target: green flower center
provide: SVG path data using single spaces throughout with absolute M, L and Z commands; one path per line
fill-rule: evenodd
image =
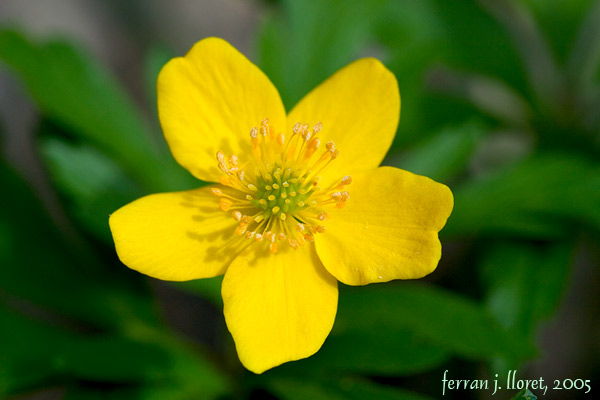
M 286 219 L 286 215 L 293 215 L 300 211 L 310 207 L 306 202 L 312 193 L 303 188 L 303 181 L 298 171 L 283 170 L 280 165 L 276 164 L 271 168 L 269 168 L 267 174 L 259 176 L 257 179 L 255 199 L 249 202 L 256 207 L 262 209 L 264 218 L 269 218 L 273 216 L 278 216 L 282 219 Z M 285 172 L 290 175 L 285 177 Z

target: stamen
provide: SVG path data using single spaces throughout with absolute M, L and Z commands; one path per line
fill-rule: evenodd
M 217 151 L 216 156 L 217 165 L 223 174 L 218 180 L 223 186 L 210 188 L 210 193 L 219 199 L 219 209 L 231 213 L 232 218 L 239 223 L 232 233 L 257 242 L 269 242 L 269 253 L 275 253 L 283 246 L 290 246 L 293 250 L 315 241 L 314 235 L 325 232 L 324 222 L 328 220 L 327 209 L 335 207 L 343 208 L 350 197 L 346 187 L 352 183 L 352 178 L 346 176 L 334 183 L 326 182 L 322 184 L 320 174 L 340 154 L 333 141 L 328 141 L 322 149 L 320 136 L 324 125 L 318 121 L 311 129 L 308 123 L 302 122 L 295 123 L 290 136 L 286 138 L 284 133 L 275 131 L 268 118 L 264 118 L 259 126 L 250 128 L 251 154 L 238 156 L 233 154 L 227 156 L 221 151 Z

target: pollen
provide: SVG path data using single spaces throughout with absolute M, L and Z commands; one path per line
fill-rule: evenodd
M 216 153 L 217 166 L 223 174 L 219 180 L 221 186 L 211 188 L 210 193 L 219 198 L 218 207 L 225 212 L 230 212 L 238 225 L 232 229 L 232 235 L 239 235 L 255 242 L 264 243 L 272 254 L 277 253 L 285 243 L 294 249 L 314 241 L 314 235 L 327 232 L 324 223 L 330 219 L 328 211 L 333 208 L 343 208 L 351 196 L 345 188 L 353 182 L 351 176 L 345 176 L 329 185 L 321 182 L 321 173 L 341 154 L 334 142 L 321 140 L 321 132 L 327 131 L 319 121 L 311 129 L 309 124 L 297 122 L 287 138 L 285 132 L 278 132 L 265 117 L 259 126 L 250 128 L 250 151 L 246 154 L 226 156 L 221 150 Z M 321 148 L 322 141 L 326 145 Z

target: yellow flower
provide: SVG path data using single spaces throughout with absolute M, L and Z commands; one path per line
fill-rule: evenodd
M 158 109 L 164 135 L 176 160 L 198 179 L 216 183 L 196 190 L 150 195 L 126 205 L 111 215 L 110 224 L 118 255 L 126 266 L 158 279 L 181 281 L 225 275 L 222 285 L 225 318 L 243 365 L 257 374 L 285 362 L 304 358 L 316 353 L 333 327 L 337 306 L 337 281 L 352 285 L 423 277 L 435 269 L 442 253 L 438 235 L 453 208 L 453 197 L 447 186 L 396 168 L 378 167 L 393 141 L 400 114 L 400 98 L 396 78 L 377 59 L 363 58 L 343 68 L 303 98 L 287 116 L 276 88 L 256 66 L 222 39 L 210 38 L 198 42 L 185 57 L 172 59 L 162 70 L 158 79 Z

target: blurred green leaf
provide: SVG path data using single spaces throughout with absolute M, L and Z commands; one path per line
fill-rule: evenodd
M 581 23 L 576 37 L 573 44 L 568 60 L 567 71 L 571 80 L 582 89 L 586 90 L 588 86 L 593 85 L 596 74 L 600 66 L 600 2 L 597 1 L 586 8 L 587 14 Z M 571 3 L 582 3 L 580 1 Z
M 57 41 L 39 45 L 30 42 L 16 31 L 2 30 L 0 34 L 0 59 L 13 68 L 20 76 L 43 113 L 91 143 L 97 145 L 110 156 L 115 158 L 132 175 L 149 189 L 156 190 L 180 189 L 189 184 L 189 177 L 181 168 L 177 166 L 162 144 L 152 138 L 134 106 L 118 85 L 95 61 L 68 43 Z
M 526 71 L 531 88 L 535 94 L 539 105 L 551 112 L 557 112 L 561 109 L 560 101 L 564 96 L 564 80 L 544 34 L 541 30 L 530 10 L 520 2 L 513 0 L 476 0 L 480 5 L 490 13 L 494 18 L 505 30 L 510 37 L 519 54 Z
M 493 117 L 510 126 L 525 130 L 529 129 L 530 120 L 532 115 L 532 109 L 525 99 L 517 92 L 505 83 L 497 79 L 482 75 L 463 73 L 449 68 L 439 67 L 431 70 L 428 75 L 428 85 L 430 90 L 447 94 L 466 101 L 471 104 L 484 114 Z
M 324 346 L 314 358 L 313 363 L 315 369 L 322 369 L 360 372 L 368 374 L 385 375 L 405 375 L 418 373 L 428 370 L 445 362 L 449 359 L 449 351 L 441 346 L 432 344 L 429 340 L 414 332 L 407 330 L 396 330 L 390 329 L 384 334 L 373 334 L 373 332 L 343 332 L 339 334 L 334 331 Z
M 434 344 L 427 338 L 409 329 L 398 329 L 394 327 L 372 327 L 374 330 L 366 331 L 361 327 L 355 328 L 349 321 L 343 329 L 337 329 L 339 318 L 332 332 L 319 352 L 309 358 L 280 367 L 278 372 L 284 374 L 299 375 L 308 373 L 314 376 L 326 376 L 333 373 L 348 372 L 382 376 L 397 376 L 414 374 L 429 370 L 446 362 L 450 357 L 450 351 L 443 346 Z
M 524 389 L 520 391 L 511 399 L 514 400 L 535 400 L 538 398 L 528 389 Z
M 152 106 L 153 114 L 158 121 L 157 107 L 154 106 L 157 104 L 157 81 L 158 75 L 163 66 L 172 58 L 177 56 L 169 47 L 156 45 L 149 49 L 145 57 L 144 64 L 144 80 L 146 95 L 149 100 L 149 102 Z
M 140 324 L 156 324 L 156 318 L 150 299 L 136 292 L 125 270 L 120 269 L 106 273 L 109 266 L 100 264 L 94 256 L 76 247 L 75 242 L 68 243 L 46 215 L 39 202 L 24 183 L 0 161 L 0 181 L 7 196 L 0 196 L 0 220 L 5 236 L 0 243 L 0 290 L 51 309 L 57 310 L 94 326 L 118 327 L 120 329 L 133 329 Z
M 459 188 L 454 188 L 455 205 L 452 215 L 442 233 L 446 235 L 506 234 L 543 239 L 562 237 L 572 235 L 570 227 L 574 224 L 584 224 L 597 230 L 600 226 L 600 167 L 584 158 L 566 154 L 537 154 L 524 161 L 479 180 L 474 180 Z
M 571 50 L 576 48 L 576 43 L 578 31 L 586 16 L 591 15 L 593 4 L 598 2 L 595 0 L 572 0 L 568 1 L 556 0 L 522 0 L 535 16 L 536 20 L 544 34 L 548 39 L 549 44 L 559 60 L 566 60 Z M 587 44 L 594 46 L 593 40 Z
M 108 227 L 108 216 L 117 209 L 133 199 L 141 196 L 142 191 L 124 172 L 115 162 L 93 148 L 85 145 L 72 145 L 58 139 L 48 139 L 40 142 L 40 149 L 54 184 L 58 187 L 67 201 L 66 205 L 72 215 L 97 237 L 110 242 L 111 238 Z
M 95 386 L 87 387 L 85 386 L 69 388 L 63 400 L 166 400 L 164 399 L 173 400 L 222 399 L 224 394 L 221 390 L 217 391 L 213 390 L 209 387 L 203 387 L 200 385 L 191 385 L 179 382 L 173 382 L 162 384 L 146 384 L 134 386 L 107 388 L 99 389 Z
M 221 284 L 224 276 L 217 276 L 217 277 L 173 283 L 178 287 L 189 292 L 201 295 L 222 310 L 223 304 L 221 293 Z
M 419 284 L 403 283 L 352 288 L 348 288 L 340 293 L 340 299 L 337 324 L 337 329 L 369 332 L 375 336 L 391 334 L 408 329 L 434 344 L 441 346 L 456 354 L 473 359 L 486 359 L 495 356 L 506 355 L 518 358 L 525 358 L 533 354 L 533 347 L 522 341 L 520 336 L 516 336 L 505 330 L 483 306 L 467 299 L 443 290 Z
M 388 157 L 384 163 L 400 167 L 414 173 L 429 177 L 437 181 L 446 182 L 464 170 L 484 133 L 482 123 L 471 121 L 459 126 L 447 128 L 410 151 L 403 159 L 397 160 L 393 157 Z
M 557 308 L 561 298 L 568 286 L 571 269 L 572 246 L 568 244 L 556 243 L 551 243 L 545 245 L 521 243 L 500 243 L 495 245 L 485 254 L 482 267 L 486 285 L 488 287 L 486 304 L 488 308 L 505 328 L 513 330 L 534 344 L 536 329 L 540 322 L 552 316 Z
M 283 0 L 282 10 L 274 10 L 274 14 L 265 20 L 258 39 L 259 59 L 258 64 L 271 79 L 279 90 L 288 111 L 306 94 L 338 69 L 359 57 L 359 52 L 367 42 L 370 27 L 384 4 L 384 0 L 356 0 L 349 4 L 342 0 Z
M 158 395 L 168 393 L 173 394 L 176 390 L 166 390 L 171 386 L 177 386 L 177 393 L 189 395 L 190 392 L 202 398 L 212 398 L 227 391 L 224 378 L 208 364 L 200 358 L 191 356 L 189 352 L 171 343 L 169 339 L 160 342 L 136 340 L 112 335 L 84 335 L 29 319 L 4 310 L 0 304 L 0 322 L 3 327 L 10 327 L 0 331 L 0 394 L 14 393 L 46 383 L 76 380 L 89 382 L 118 383 L 124 384 L 145 383 L 156 386 L 160 383 L 164 384 L 139 399 L 159 399 Z M 115 392 L 115 398 L 120 398 L 123 393 Z
M 0 333 L 0 349 L 4 373 L 4 380 L 8 385 L 0 389 L 0 393 L 13 392 L 51 380 L 56 380 L 63 376 L 79 379 L 98 381 L 127 382 L 141 380 L 151 380 L 164 375 L 170 370 L 168 354 L 162 348 L 114 336 L 101 336 L 93 337 L 77 336 L 72 332 L 28 319 L 7 311 L 0 306 L 0 321 L 3 328 Z
M 316 400 L 340 400 L 344 399 L 359 400 L 367 399 L 390 400 L 430 400 L 430 397 L 411 392 L 401 389 L 376 384 L 368 381 L 351 378 L 309 381 L 290 378 L 278 378 L 267 381 L 268 388 L 283 399 L 290 400 L 303 400 L 307 399 Z

